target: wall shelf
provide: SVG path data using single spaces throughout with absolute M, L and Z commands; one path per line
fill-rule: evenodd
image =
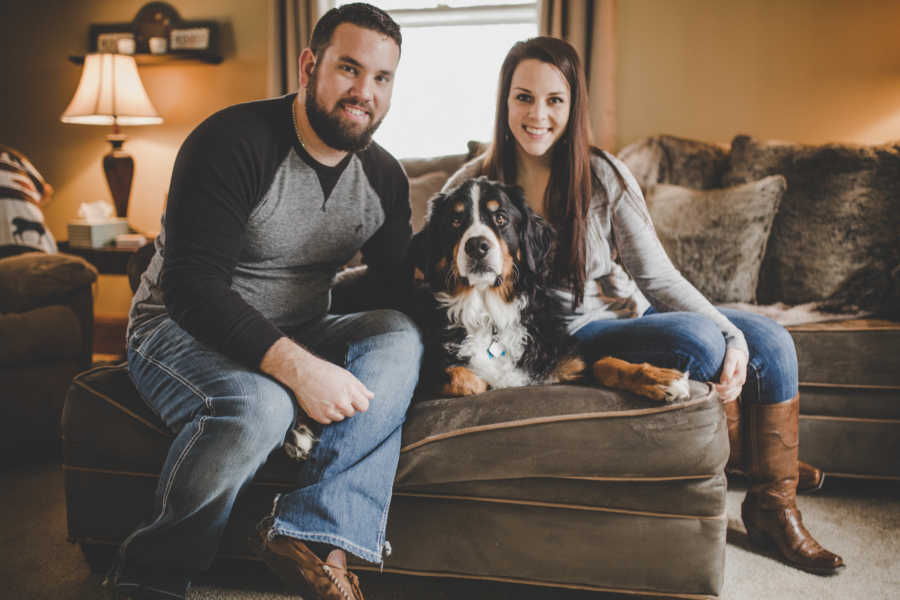
M 217 54 L 206 52 L 170 52 L 163 54 L 136 53 L 133 55 L 138 66 L 148 66 L 172 64 L 187 62 L 197 62 L 209 64 L 218 64 L 223 61 L 223 57 Z M 84 62 L 84 55 L 70 55 L 68 58 L 70 62 L 81 66 Z
M 134 56 L 138 65 L 159 65 L 190 61 L 212 64 L 219 64 L 224 60 L 219 49 L 218 23 L 210 20 L 183 20 L 174 7 L 164 2 L 150 2 L 142 7 L 130 23 L 97 23 L 90 25 L 88 37 L 88 52 L 117 53 L 124 43 L 131 47 L 122 51 Z M 84 55 L 71 55 L 68 60 L 76 64 L 84 64 Z M 164 53 L 150 53 L 151 39 L 153 44 L 161 44 Z

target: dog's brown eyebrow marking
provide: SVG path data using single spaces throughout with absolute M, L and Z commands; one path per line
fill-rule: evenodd
M 462 201 L 458 202 L 454 205 L 454 211 L 457 213 L 461 213 L 465 211 L 465 205 Z
M 495 212 L 499 209 L 500 205 L 498 201 L 496 200 L 491 200 L 487 202 L 486 207 L 490 212 Z

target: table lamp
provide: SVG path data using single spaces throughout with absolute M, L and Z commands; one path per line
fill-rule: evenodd
M 122 148 L 127 136 L 119 132 L 119 126 L 158 124 L 162 122 L 142 85 L 134 58 L 128 55 L 104 53 L 86 54 L 80 81 L 74 96 L 61 117 L 61 122 L 94 125 L 113 125 L 113 133 L 106 136 L 112 147 L 103 159 L 103 167 L 117 215 L 124 218 L 127 210 L 134 169 L 134 160 Z

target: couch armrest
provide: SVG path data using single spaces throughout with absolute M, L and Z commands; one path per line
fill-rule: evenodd
M 93 340 L 93 295 L 92 284 L 97 278 L 97 272 L 94 267 L 79 257 L 63 254 L 48 254 L 33 252 L 0 259 L 0 313 L 25 313 L 42 307 L 55 306 L 68 306 L 74 313 L 81 327 L 81 351 L 79 355 L 80 368 L 87 368 L 91 365 Z
M 79 257 L 63 254 L 48 254 L 36 252 L 0 259 L 0 312 L 23 312 L 36 308 L 65 302 L 67 298 L 80 289 L 89 288 L 97 278 L 97 272 L 94 267 Z

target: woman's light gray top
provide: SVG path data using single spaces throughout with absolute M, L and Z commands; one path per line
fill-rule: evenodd
M 640 188 L 625 164 L 604 151 L 605 157 L 593 156 L 591 161 L 593 172 L 606 191 L 596 189 L 592 198 L 587 224 L 586 275 L 584 301 L 569 317 L 568 330 L 573 333 L 592 320 L 630 318 L 642 315 L 651 304 L 660 312 L 687 311 L 701 314 L 711 319 L 722 330 L 727 346 L 749 352 L 742 332 L 711 304 L 672 264 L 656 234 Z M 467 163 L 448 180 L 441 192 L 448 193 L 468 179 L 482 174 L 483 155 Z M 557 293 L 571 305 L 572 295 L 569 290 L 557 289 Z

